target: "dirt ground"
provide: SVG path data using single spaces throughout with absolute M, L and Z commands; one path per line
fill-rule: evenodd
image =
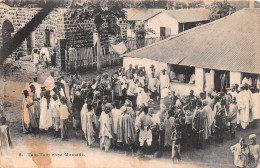
M 52 133 L 26 134 L 22 134 L 22 109 L 21 111 L 23 97 L 22 92 L 25 87 L 25 83 L 32 81 L 33 77 L 37 76 L 40 83 L 46 79 L 50 70 L 42 69 L 41 73 L 36 74 L 32 73 L 32 66 L 31 62 L 16 62 L 16 65 L 21 66 L 21 68 L 14 70 L 9 69 L 5 72 L 2 70 L 0 74 L 0 101 L 3 102 L 5 109 L 2 114 L 7 118 L 7 125 L 9 125 L 14 148 L 7 157 L 1 157 L 0 159 L 1 167 L 85 167 L 109 167 L 114 168 L 121 167 L 123 168 L 128 167 L 135 168 L 143 167 L 147 168 L 168 167 L 217 167 L 234 167 L 233 162 L 233 156 L 229 148 L 237 142 L 240 136 L 244 137 L 248 143 L 248 137 L 251 133 L 255 133 L 258 138 L 258 144 L 260 139 L 259 124 L 257 128 L 250 127 L 245 130 L 238 129 L 235 140 L 230 140 L 227 131 L 224 142 L 221 144 L 215 143 L 214 137 L 210 138 L 204 149 L 197 149 L 188 145 L 181 152 L 183 162 L 173 164 L 170 158 L 171 154 L 170 150 L 163 153 L 163 157 L 159 159 L 152 158 L 140 159 L 134 155 L 118 150 L 112 150 L 109 152 L 104 152 L 99 149 L 97 144 L 92 148 L 87 147 L 85 142 L 82 138 L 82 131 L 71 131 L 71 133 L 68 141 L 63 141 L 53 138 Z M 95 71 L 81 74 L 84 79 L 91 79 L 99 73 Z M 119 67 L 112 68 L 107 68 L 102 71 L 110 73 Z M 72 154 L 77 154 L 82 156 L 65 156 L 65 153 Z M 57 70 L 53 69 L 57 75 L 59 73 Z

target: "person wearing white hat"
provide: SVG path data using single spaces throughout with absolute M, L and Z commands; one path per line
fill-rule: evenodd
M 249 151 L 248 156 L 248 166 L 251 168 L 259 168 L 260 166 L 260 162 L 259 158 L 260 154 L 260 144 L 259 146 L 256 142 L 256 134 L 251 134 L 249 137 L 250 142 L 248 146 Z

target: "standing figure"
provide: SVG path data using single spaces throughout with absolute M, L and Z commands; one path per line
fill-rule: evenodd
M 61 106 L 60 100 L 59 100 L 57 95 L 55 93 L 52 97 L 51 101 L 51 105 L 50 105 L 52 113 L 53 120 L 54 132 L 54 136 L 55 138 L 58 137 L 59 133 L 60 125 L 60 104 Z
M 35 76 L 34 81 L 31 85 L 30 88 L 31 86 L 31 91 L 33 94 L 34 111 L 34 113 L 38 126 L 39 124 L 40 113 L 41 105 L 40 107 L 41 97 L 41 85 L 37 83 L 37 76 L 36 78 Z
M 89 103 L 87 104 L 86 119 L 87 117 L 86 126 L 86 138 L 89 146 L 91 147 L 95 141 L 95 134 L 96 130 L 95 121 L 95 116 L 92 105 Z
M 60 121 L 61 133 L 61 137 L 62 141 L 66 139 L 67 137 L 68 139 L 67 133 L 68 121 L 70 113 L 69 114 L 68 108 L 66 104 L 67 104 L 66 99 L 67 98 L 63 97 L 61 98 L 60 113 Z
M 127 107 L 123 106 L 120 110 L 122 111 L 121 115 L 118 119 L 117 130 L 117 142 L 122 143 L 124 147 L 128 150 L 133 148 L 131 148 L 134 143 L 135 143 L 136 137 L 134 122 L 134 121 L 131 117 L 127 112 Z
M 122 89 L 122 84 L 123 84 L 120 79 L 119 79 L 117 74 L 114 74 L 114 80 L 112 81 L 113 95 L 113 100 L 121 100 L 119 99 L 123 96 Z
M 247 129 L 246 128 L 249 124 L 249 113 L 250 109 L 251 95 L 249 91 L 248 93 L 248 86 L 246 85 L 242 85 L 240 89 L 242 90 L 238 93 L 237 99 L 237 103 L 239 111 L 239 120 L 243 129 Z
M 148 98 L 144 90 L 141 86 L 141 83 L 138 83 L 137 93 L 137 97 L 136 101 L 137 107 L 141 105 L 141 104 L 145 104 L 145 106 L 148 106 Z
M 228 119 L 230 123 L 230 131 L 231 139 L 235 139 L 235 134 L 237 125 L 237 121 L 238 107 L 236 101 L 236 97 L 234 97 L 233 96 L 232 101 L 230 105 L 230 112 L 228 118 Z
M 32 131 L 34 129 L 38 127 L 38 125 L 35 118 L 34 113 L 33 99 L 29 96 L 29 94 L 27 90 L 25 90 L 23 91 L 24 97 L 22 106 L 23 110 L 23 133 L 28 133 Z
M 105 151 L 108 152 L 111 144 L 111 140 L 113 137 L 112 128 L 112 124 L 110 116 L 110 112 L 111 112 L 110 106 L 106 105 L 104 109 L 104 110 L 100 116 L 100 130 L 99 135 L 100 141 L 100 145 L 101 151 L 104 147 L 105 149 Z
M 13 144 L 11 140 L 10 133 L 9 125 L 8 127 L 6 124 L 6 118 L 1 115 L 0 116 L 0 133 L 1 131 L 0 138 L 0 145 L 1 165 L 3 164 L 1 158 L 5 155 L 11 154 L 8 152 L 13 148 Z
M 73 114 L 73 127 L 74 129 L 78 129 L 80 124 L 80 114 L 82 107 L 84 103 L 84 102 L 81 96 L 79 91 L 76 91 L 72 105 L 71 109 Z
M 166 74 L 166 70 L 164 69 L 163 68 L 162 73 L 160 76 L 160 94 L 164 88 L 169 88 L 170 84 L 170 80 L 168 74 Z
M 249 151 L 248 158 L 248 166 L 251 168 L 259 168 L 260 166 L 260 157 L 259 159 L 260 153 L 260 144 L 259 146 L 256 142 L 256 136 L 255 134 L 251 134 L 249 137 L 250 143 L 248 146 Z
M 56 51 L 57 50 L 53 49 L 53 52 L 51 56 L 51 63 L 52 67 L 56 67 Z
M 238 168 L 245 168 L 247 164 L 247 155 L 248 153 L 244 139 L 241 136 L 239 142 L 240 143 L 234 144 L 236 145 L 230 147 L 230 149 L 234 155 L 234 165 Z
M 38 72 L 39 60 L 40 58 L 37 50 L 34 50 L 33 57 L 34 68 L 36 75 Z
M 157 103 L 157 99 L 158 93 L 159 82 L 157 78 L 155 78 L 155 74 L 153 71 L 152 74 L 148 81 L 148 89 L 150 93 L 150 99 L 152 99 L 154 103 Z
M 39 126 L 40 129 L 48 130 L 51 126 L 52 128 L 52 116 L 50 106 L 50 91 L 47 91 L 43 93 L 43 97 L 41 99 L 41 110 Z
M 138 123 L 137 124 L 140 131 L 139 138 L 140 146 L 142 147 L 144 154 L 147 150 L 147 148 L 143 146 L 146 141 L 148 147 L 150 147 L 152 144 L 152 132 L 151 130 L 154 125 L 155 127 L 155 123 L 150 115 L 148 115 L 148 107 L 144 107 L 144 113 L 140 118 Z
M 202 106 L 202 102 L 203 101 L 199 100 L 197 102 L 197 107 L 194 113 L 193 124 L 192 122 L 193 128 L 196 132 L 197 136 L 197 147 L 199 148 L 203 148 L 204 144 L 204 140 L 206 139 L 208 131 L 207 132 L 208 126 L 208 120 L 207 116 L 206 111 L 204 111 Z
M 134 79 L 136 80 L 131 80 L 129 83 L 127 92 L 128 98 L 132 103 L 133 104 L 133 108 L 135 109 L 137 105 L 136 103 L 138 86 L 137 87 L 138 79 Z
M 215 105 L 216 111 L 216 119 L 215 126 L 216 134 L 218 142 L 223 142 L 225 128 L 226 126 L 226 115 L 225 104 L 225 100 L 221 99 L 221 101 L 220 105 L 218 104 Z
M 181 132 L 177 131 L 177 128 L 175 128 L 179 126 L 177 125 L 176 124 L 173 128 L 172 135 L 171 134 L 172 146 L 172 159 L 174 162 L 175 158 L 177 158 L 179 162 L 181 159 L 180 150 L 180 146 Z

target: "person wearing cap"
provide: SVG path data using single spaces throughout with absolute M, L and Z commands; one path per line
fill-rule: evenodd
M 148 81 L 148 89 L 150 93 L 150 99 L 154 100 L 153 101 L 153 103 L 157 103 L 158 89 L 159 85 L 159 81 L 156 77 L 155 79 L 155 74 L 153 71 L 152 74 Z
M 250 106 L 251 98 L 251 94 L 249 90 L 248 92 L 247 85 L 242 85 L 240 88 L 240 92 L 238 94 L 237 99 L 237 103 L 239 111 L 239 120 L 241 125 L 243 129 L 247 129 L 246 128 L 249 124 L 249 120 L 250 120 L 249 116 Z
M 164 69 L 162 69 L 162 74 L 160 76 L 160 89 L 162 92 L 162 89 L 167 88 L 169 88 L 170 84 L 170 80 L 168 74 L 166 74 L 166 70 Z
M 250 143 L 248 145 L 249 152 L 248 155 L 248 166 L 251 168 L 259 168 L 260 166 L 260 157 L 259 159 L 260 153 L 260 145 L 257 144 L 256 139 L 256 134 L 251 134 L 249 137 Z
M 234 165 L 238 168 L 245 168 L 247 165 L 247 158 L 248 152 L 245 142 L 244 138 L 240 137 L 239 141 L 240 142 L 230 147 L 230 149 L 232 152 L 234 156 Z
M 232 101 L 230 105 L 230 111 L 228 117 L 228 119 L 230 123 L 230 131 L 231 139 L 235 139 L 235 134 L 237 125 L 237 121 L 238 107 L 236 100 L 236 97 L 234 97 L 233 96 Z

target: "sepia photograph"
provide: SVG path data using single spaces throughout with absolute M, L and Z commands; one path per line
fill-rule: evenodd
M 0 0 L 0 168 L 209 168 L 260 168 L 260 0 Z

